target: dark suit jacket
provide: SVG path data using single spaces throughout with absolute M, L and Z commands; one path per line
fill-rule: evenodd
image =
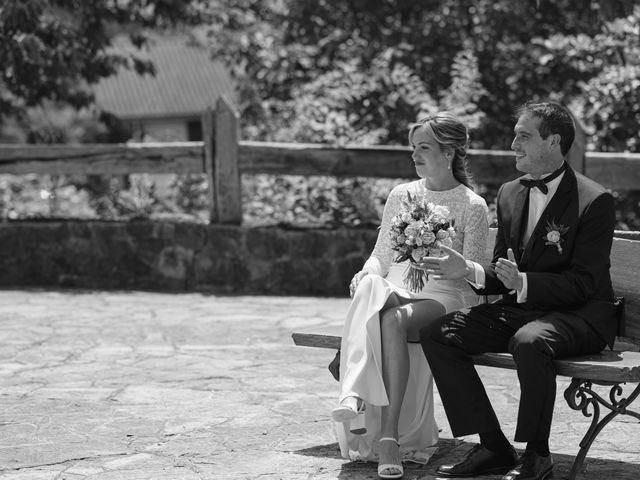
M 602 186 L 567 167 L 565 173 L 557 190 L 544 211 L 521 255 L 520 248 L 522 229 L 526 227 L 526 215 L 528 191 L 517 179 L 503 185 L 498 192 L 497 201 L 498 227 L 493 262 L 500 258 L 507 258 L 507 249 L 512 248 L 516 257 L 519 269 L 527 274 L 528 288 L 527 301 L 522 305 L 526 310 L 555 311 L 577 316 L 585 320 L 611 348 L 615 339 L 617 324 L 613 290 L 610 275 L 610 257 L 615 221 L 614 198 Z M 483 295 L 508 294 L 508 290 L 497 278 L 492 268 L 487 264 L 484 268 L 486 276 L 486 288 L 475 291 Z M 545 245 L 549 222 L 568 228 L 562 236 L 562 253 L 553 245 Z M 506 302 L 516 302 L 513 294 Z

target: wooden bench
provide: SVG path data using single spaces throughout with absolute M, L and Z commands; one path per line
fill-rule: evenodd
M 605 426 L 618 415 L 630 415 L 640 420 L 640 414 L 628 408 L 640 393 L 640 232 L 616 232 L 611 253 L 611 274 L 616 295 L 623 298 L 617 339 L 613 350 L 607 349 L 599 354 L 555 360 L 558 375 L 573 378 L 563 394 L 570 408 L 581 411 L 587 417 L 592 417 L 591 424 L 579 444 L 580 448 L 572 467 L 569 478 L 573 480 L 581 470 L 589 448 Z M 296 345 L 340 350 L 341 336 L 305 333 L 292 333 Z M 475 364 L 498 368 L 515 369 L 515 363 L 509 353 L 487 353 L 473 356 Z M 487 258 L 491 258 L 496 231 L 492 228 L 487 250 Z M 593 389 L 594 385 L 609 387 L 609 395 L 600 395 Z M 470 295 L 467 299 L 470 305 L 479 301 L 470 288 Z M 602 406 L 608 412 L 601 419 L 600 410 Z

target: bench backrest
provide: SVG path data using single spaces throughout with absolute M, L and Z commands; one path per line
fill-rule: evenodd
M 611 274 L 615 295 L 624 297 L 624 322 L 621 335 L 640 346 L 640 232 L 636 232 L 635 238 L 625 233 L 626 238 L 614 238 L 611 255 Z
M 640 232 L 615 231 L 611 254 L 611 274 L 615 295 L 624 297 L 624 323 L 622 327 L 620 340 L 640 345 Z M 484 256 L 487 262 L 492 259 L 497 229 L 491 227 Z M 470 305 L 477 302 L 477 298 L 472 293 L 466 298 Z

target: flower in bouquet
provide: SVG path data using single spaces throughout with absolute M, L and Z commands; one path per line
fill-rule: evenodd
M 393 250 L 398 252 L 395 262 L 403 262 L 408 260 L 409 264 L 405 273 L 404 282 L 408 289 L 414 292 L 422 290 L 428 277 L 425 271 L 416 266 L 424 256 L 441 255 L 441 246 L 451 247 L 455 236 L 454 222 L 450 217 L 450 213 L 447 207 L 434 204 L 413 196 L 407 191 L 407 198 L 402 200 L 400 211 L 392 218 L 390 232 Z

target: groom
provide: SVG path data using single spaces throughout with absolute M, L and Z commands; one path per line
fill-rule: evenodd
M 573 171 L 564 160 L 574 139 L 574 124 L 568 111 L 553 103 L 528 103 L 520 110 L 511 147 L 515 152 L 516 168 L 527 175 L 503 185 L 497 195 L 498 229 L 492 264 L 480 266 L 448 248 L 448 256 L 440 258 L 424 257 L 422 266 L 436 279 L 465 278 L 479 295 L 503 295 L 501 300 L 450 313 L 421 330 L 421 343 L 435 379 L 454 437 L 478 433 L 481 441 L 457 464 L 439 466 L 437 475 L 445 477 L 466 477 L 492 473 L 505 474 L 502 480 L 541 480 L 551 475 L 553 466 L 548 444 L 556 391 L 554 359 L 581 354 L 595 353 L 613 344 L 616 330 L 616 310 L 609 269 L 615 215 L 613 198 L 602 186 Z M 516 363 L 521 392 L 515 441 L 526 442 L 526 450 L 520 458 L 504 435 L 470 356 L 483 352 L 510 352 Z

